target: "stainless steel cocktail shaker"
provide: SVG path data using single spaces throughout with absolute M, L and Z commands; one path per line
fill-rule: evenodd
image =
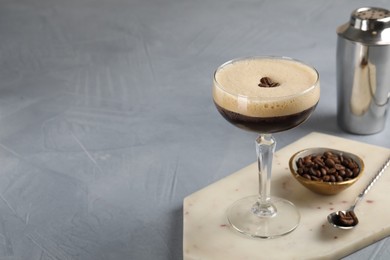
M 337 96 L 337 118 L 339 126 L 346 131 L 357 134 L 371 134 L 379 132 L 384 129 L 389 105 L 390 93 L 390 11 L 382 8 L 368 7 L 363 7 L 352 12 L 349 22 L 337 28 L 338 39 L 337 42 Z

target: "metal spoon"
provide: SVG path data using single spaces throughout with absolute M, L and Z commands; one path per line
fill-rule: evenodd
M 342 229 L 351 229 L 355 227 L 359 222 L 359 221 L 354 212 L 354 209 L 356 206 L 368 192 L 373 185 L 379 178 L 390 164 L 390 156 L 383 165 L 378 172 L 371 180 L 363 191 L 359 194 L 350 208 L 344 211 L 339 211 L 329 214 L 327 218 L 329 223 L 335 227 Z

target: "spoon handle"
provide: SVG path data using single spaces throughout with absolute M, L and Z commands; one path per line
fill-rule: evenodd
M 375 182 L 379 179 L 386 169 L 390 164 L 390 156 L 371 180 L 365 188 L 357 197 L 353 205 L 351 206 L 351 210 L 353 210 L 357 204 L 366 194 L 371 188 Z

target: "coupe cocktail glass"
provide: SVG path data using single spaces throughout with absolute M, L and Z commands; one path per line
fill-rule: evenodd
M 319 74 L 315 69 L 299 61 L 286 57 L 248 57 L 229 61 L 220 66 L 214 73 L 213 90 L 213 100 L 220 114 L 228 121 L 237 127 L 259 133 L 256 142 L 256 147 L 258 163 L 259 183 L 259 190 L 258 195 L 243 198 L 235 202 L 227 211 L 227 218 L 232 227 L 242 233 L 253 237 L 266 238 L 272 238 L 284 235 L 294 230 L 298 225 L 300 218 L 299 212 L 293 203 L 284 199 L 271 196 L 271 183 L 272 161 L 276 143 L 272 134 L 293 128 L 304 122 L 314 110 L 320 98 L 320 91 Z

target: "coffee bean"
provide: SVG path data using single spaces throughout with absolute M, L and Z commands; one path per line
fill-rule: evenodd
M 315 176 L 311 176 L 311 179 L 315 181 L 320 181 L 321 179 Z
M 334 166 L 337 171 L 343 170 L 346 168 L 340 164 L 335 164 L 335 166 Z
M 325 160 L 325 163 L 328 167 L 333 168 L 335 165 L 334 159 L 333 161 L 331 158 L 329 158 Z
M 350 177 L 349 178 L 354 176 L 354 174 L 352 170 L 348 169 L 344 170 L 346 171 L 346 177 Z
M 300 168 L 304 167 L 303 166 L 303 159 L 301 158 L 299 158 L 297 162 L 297 166 Z
M 349 162 L 348 165 L 349 168 L 352 169 L 356 168 L 357 167 L 353 162 Z
M 324 163 L 321 158 L 322 157 L 318 157 L 318 156 L 312 161 L 317 165 L 318 165 L 322 167 L 326 165 Z
M 333 175 L 335 174 L 337 170 L 335 168 L 331 168 L 328 170 L 328 174 Z
M 329 151 L 325 152 L 322 154 L 326 157 L 334 156 L 333 155 L 333 153 Z
M 356 225 L 358 222 L 358 220 L 356 216 L 353 211 L 349 211 L 345 213 L 341 211 L 339 211 L 337 216 L 336 221 L 339 226 L 349 227 L 350 226 Z
M 311 170 L 309 171 L 312 176 L 314 176 L 319 177 L 317 173 L 317 172 L 314 167 L 309 169 Z

